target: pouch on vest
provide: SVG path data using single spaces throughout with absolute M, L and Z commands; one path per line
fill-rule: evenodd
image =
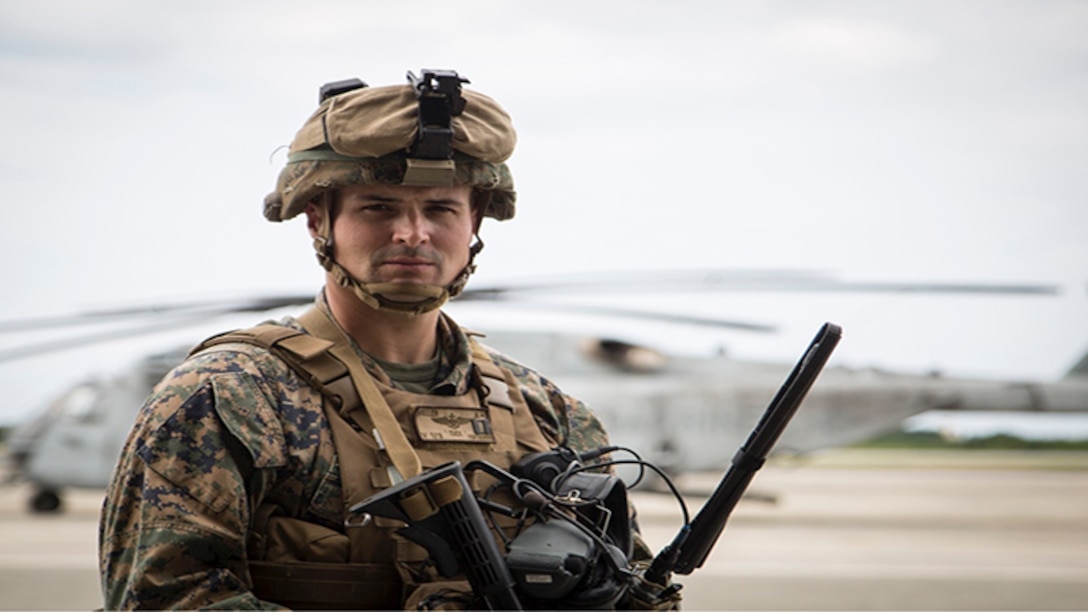
M 276 507 L 262 506 L 254 517 L 260 524 L 254 526 L 248 550 L 250 558 L 248 563 L 254 594 L 261 599 L 275 602 L 294 609 L 399 608 L 403 597 L 403 586 L 397 571 L 387 563 L 350 563 L 350 541 L 347 535 L 317 524 L 276 514 Z

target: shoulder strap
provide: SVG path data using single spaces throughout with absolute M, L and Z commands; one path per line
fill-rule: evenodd
M 310 333 L 328 343 L 328 352 L 346 367 L 355 388 L 362 400 L 362 404 L 381 438 L 391 461 L 403 479 L 407 479 L 422 473 L 421 461 L 409 442 L 396 417 L 378 388 L 373 378 L 367 371 L 345 335 L 330 318 L 328 314 L 314 306 L 297 318 Z
M 212 337 L 202 342 L 190 352 L 190 356 L 209 348 L 229 343 L 240 342 L 261 347 L 278 357 L 312 386 L 334 403 L 339 413 L 344 414 L 361 406 L 360 398 L 353 384 L 347 367 L 328 352 L 333 343 L 290 328 L 277 325 L 265 324 L 251 328 L 236 330 Z
M 482 344 L 469 335 L 473 363 L 479 372 L 482 383 L 487 387 L 488 394 L 486 401 L 490 404 L 503 407 L 515 414 L 515 421 L 519 443 L 535 450 L 547 450 L 553 448 L 560 441 L 550 439 L 541 428 L 535 413 L 520 392 L 517 381 L 513 373 L 500 367 L 484 349 Z M 565 421 L 565 415 L 559 413 L 556 418 Z
M 483 349 L 482 345 L 471 336 L 468 336 L 472 354 L 472 360 L 481 375 L 482 381 L 488 391 L 487 402 L 504 407 L 510 410 L 516 410 L 510 394 L 510 387 L 503 372 Z

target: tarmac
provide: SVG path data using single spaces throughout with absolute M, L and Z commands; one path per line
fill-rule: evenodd
M 771 463 L 757 474 L 747 497 L 738 504 L 707 563 L 688 576 L 678 576 L 685 610 L 1088 610 L 1088 453 L 1026 452 L 1017 453 L 836 451 L 805 462 Z M 101 491 L 70 491 L 65 498 L 65 513 L 33 516 L 26 511 L 27 486 L 0 487 L 0 610 L 91 610 L 102 606 L 96 567 L 96 533 Z M 633 492 L 645 538 L 655 551 L 670 541 L 681 523 L 677 501 L 665 494 Z M 693 516 L 721 475 L 696 474 L 679 479 Z

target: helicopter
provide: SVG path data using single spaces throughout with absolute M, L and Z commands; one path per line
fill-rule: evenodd
M 723 469 L 758 419 L 788 371 L 790 364 L 739 360 L 728 355 L 684 356 L 620 338 L 567 332 L 502 328 L 480 332 L 482 342 L 541 371 L 568 393 L 588 403 L 604 424 L 614 445 L 631 449 L 669 474 Z M 827 367 L 775 451 L 800 454 L 855 442 L 895 429 L 905 418 L 930 410 L 1088 411 L 1088 358 L 1087 354 L 1059 381 L 1019 383 L 953 378 L 937 374 L 911 375 L 838 365 Z M 178 346 L 146 356 L 118 375 L 80 383 L 64 391 L 42 411 L 13 430 L 6 444 L 14 477 L 33 484 L 28 508 L 35 513 L 60 511 L 64 488 L 105 488 L 135 415 L 153 386 L 187 355 L 189 346 Z M 1005 285 L 850 283 L 823 277 L 702 274 L 651 279 L 655 287 L 671 283 L 720 290 L 806 290 L 1052 294 L 1055 287 L 1038 285 Z M 168 317 L 177 323 L 236 313 L 264 313 L 313 303 L 313 295 L 291 295 L 222 302 L 215 301 L 85 313 L 75 318 L 0 323 L 0 331 L 129 319 L 137 316 Z M 612 276 L 607 284 L 593 279 L 548 281 L 467 290 L 456 302 L 532 303 L 533 293 L 569 290 L 637 290 L 636 282 Z M 751 333 L 773 333 L 775 326 L 751 321 L 657 313 L 634 309 L 580 305 L 574 308 L 605 316 L 663 320 L 673 323 L 719 327 Z M 142 333 L 145 327 L 139 327 L 66 339 L 63 346 L 101 342 L 109 336 Z M 62 346 L 45 343 L 0 352 L 0 361 L 58 349 Z M 635 475 L 619 465 L 620 475 L 629 480 Z M 559 307 L 549 303 L 535 303 L 536 308 Z

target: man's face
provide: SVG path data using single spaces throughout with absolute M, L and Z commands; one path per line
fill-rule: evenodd
M 341 189 L 333 218 L 332 236 L 335 260 L 354 277 L 366 283 L 390 282 L 446 286 L 454 280 L 468 262 L 470 245 L 475 228 L 471 199 L 472 188 L 468 186 L 442 187 L 416 187 L 389 185 L 358 185 Z M 323 212 L 312 208 L 308 210 L 311 232 L 315 231 L 315 216 Z

